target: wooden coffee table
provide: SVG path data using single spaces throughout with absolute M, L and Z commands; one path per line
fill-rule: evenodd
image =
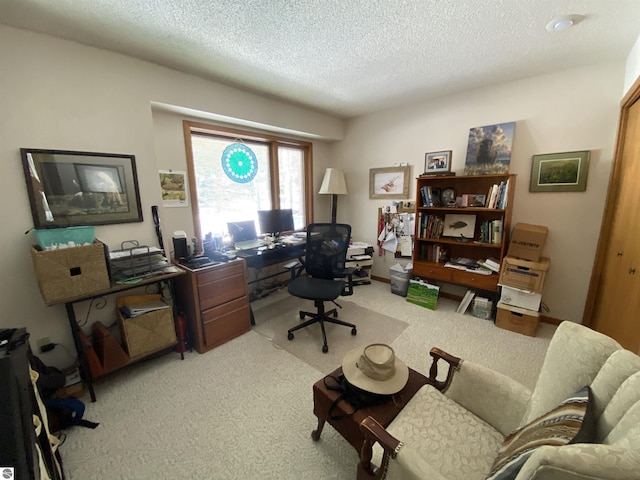
M 318 441 L 326 421 L 333 426 L 356 450 L 359 455 L 364 438 L 359 428 L 360 423 L 368 416 L 375 418 L 382 426 L 387 427 L 418 390 L 427 383 L 427 377 L 409 368 L 409 376 L 406 386 L 385 403 L 360 409 L 353 414 L 339 420 L 333 420 L 329 418 L 329 410 L 331 405 L 339 396 L 340 392 L 328 389 L 324 383 L 324 378 L 316 382 L 313 386 L 314 414 L 318 419 L 318 425 L 311 435 L 313 440 Z M 353 411 L 353 407 L 342 399 L 334 409 L 332 413 L 337 416 Z M 340 367 L 334 371 L 330 375 L 337 377 L 342 374 L 342 368 Z M 335 383 L 330 379 L 331 384 Z

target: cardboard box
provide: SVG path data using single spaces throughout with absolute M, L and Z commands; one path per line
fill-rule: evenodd
M 153 353 L 176 344 L 177 340 L 172 308 L 168 305 L 164 308 L 155 310 L 133 317 L 125 318 L 120 309 L 125 305 L 131 303 L 142 305 L 146 302 L 152 304 L 162 299 L 160 293 L 150 295 L 138 295 L 118 297 L 116 301 L 119 326 L 123 343 L 131 359 Z
M 530 336 L 536 336 L 539 320 L 539 312 L 524 309 L 512 306 L 499 302 L 497 306 L 496 325 L 497 327 L 509 330 L 518 333 Z
M 544 280 L 550 264 L 550 259 L 545 257 L 541 257 L 539 262 L 535 262 L 509 257 L 504 257 L 502 263 L 501 271 L 499 281 L 500 285 L 506 286 L 530 292 L 541 293 L 544 284 Z
M 533 311 L 539 311 L 541 302 L 542 295 L 539 293 L 532 292 L 510 287 L 502 284 L 500 301 L 505 304 Z
M 436 310 L 437 301 L 439 294 L 439 287 L 434 285 L 429 284 L 420 280 L 416 280 L 410 279 L 407 294 L 407 301 L 432 310 Z
M 93 294 L 111 288 L 107 266 L 105 245 L 96 239 L 91 245 L 44 251 L 37 245 L 31 246 L 31 254 L 38 285 L 45 303 L 50 304 L 63 303 L 68 300 Z
M 545 243 L 548 232 L 548 228 L 544 226 L 534 225 L 522 223 L 517 223 L 513 229 L 507 254 L 508 256 L 538 262 L 542 255 L 543 248 Z

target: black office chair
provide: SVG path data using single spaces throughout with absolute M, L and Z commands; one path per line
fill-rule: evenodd
M 327 322 L 350 327 L 352 336 L 357 334 L 357 329 L 355 325 L 337 319 L 337 309 L 325 312 L 324 302 L 330 301 L 340 307 L 335 301 L 340 295 L 351 295 L 353 291 L 352 275 L 354 270 L 345 268 L 346 258 L 351 232 L 351 226 L 346 224 L 326 223 L 308 224 L 304 268 L 307 276 L 299 276 L 291 281 L 287 287 L 290 294 L 304 299 L 313 300 L 317 311 L 313 312 L 300 311 L 300 320 L 310 316 L 312 318 L 288 330 L 288 339 L 292 340 L 294 336 L 293 332 L 316 323 L 320 323 L 323 339 L 322 351 L 327 354 L 328 348 L 324 322 Z

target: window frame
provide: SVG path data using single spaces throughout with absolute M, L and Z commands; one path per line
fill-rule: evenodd
M 186 159 L 194 233 L 200 243 L 203 239 L 200 223 L 198 196 L 193 158 L 192 139 L 193 134 L 224 138 L 232 141 L 237 139 L 248 140 L 266 143 L 269 149 L 270 187 L 270 195 L 273 210 L 280 208 L 279 187 L 279 173 L 278 146 L 301 148 L 303 154 L 304 202 L 304 221 L 305 225 L 313 223 L 313 166 L 312 143 L 292 138 L 283 137 L 264 132 L 243 130 L 187 120 L 183 120 L 183 128 L 185 144 Z

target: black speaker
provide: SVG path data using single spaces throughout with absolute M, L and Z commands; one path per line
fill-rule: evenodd
M 183 235 L 175 235 L 179 232 L 175 232 L 173 238 L 174 258 L 179 260 L 180 259 L 188 258 L 189 256 L 187 240 L 186 235 L 182 236 Z

